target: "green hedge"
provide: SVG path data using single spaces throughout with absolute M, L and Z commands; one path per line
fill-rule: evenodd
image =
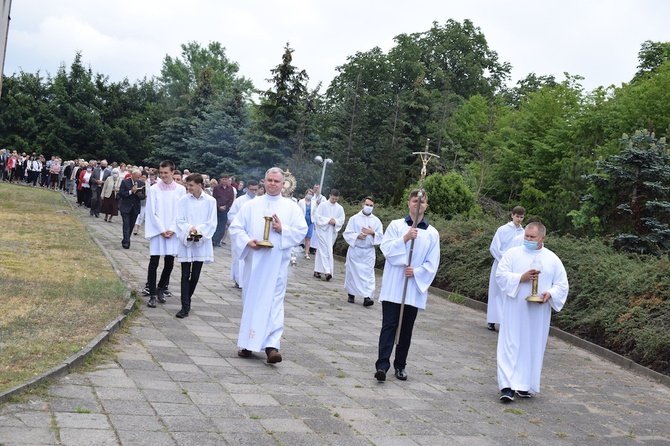
M 614 351 L 658 372 L 670 375 L 670 283 L 668 258 L 633 256 L 616 252 L 601 241 L 549 234 L 545 245 L 560 257 L 567 271 L 570 287 L 567 303 L 561 312 L 554 315 L 553 324 L 561 329 Z M 441 263 L 433 285 L 486 303 L 489 276 L 492 260 L 488 249 L 496 228 L 506 222 L 490 218 L 445 220 L 433 215 L 427 215 L 428 220 L 437 228 L 441 236 Z M 374 211 L 386 227 L 391 220 L 403 216 L 404 208 L 384 208 L 377 206 Z M 340 235 L 336 243 L 336 254 L 346 255 L 346 244 Z M 343 203 L 347 216 L 353 215 L 361 207 Z M 384 258 L 378 250 L 377 267 L 383 268 Z

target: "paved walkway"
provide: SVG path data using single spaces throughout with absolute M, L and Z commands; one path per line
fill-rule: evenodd
M 343 289 L 343 264 L 338 264 L 331 283 L 312 278 L 313 261 L 299 260 L 298 266 L 290 269 L 286 306 L 286 327 L 281 347 L 284 362 L 268 366 L 264 354 L 254 359 L 237 358 L 236 340 L 241 309 L 240 294 L 229 279 L 229 248 L 216 249 L 216 263 L 204 266 L 189 318 L 181 320 L 174 317 L 179 308 L 177 295 L 153 310 L 143 304 L 126 332 L 116 333 L 117 358 L 89 372 L 70 374 L 48 388 L 48 396 L 17 405 L 6 405 L 0 409 L 0 445 L 348 445 L 570 445 L 593 444 L 616 445 L 645 444 L 667 445 L 670 441 L 670 390 L 662 385 L 625 370 L 590 353 L 553 338 L 549 340 L 540 395 L 504 406 L 498 401 L 495 355 L 496 335 L 485 328 L 485 314 L 431 295 L 427 310 L 418 316 L 407 369 L 409 381 L 399 382 L 390 374 L 387 382 L 379 384 L 373 377 L 381 315 L 379 303 L 365 309 L 358 298 L 355 305 L 347 303 Z M 121 219 L 110 224 L 81 213 L 84 221 L 139 290 L 145 283 L 149 244 L 140 236 L 133 237 L 131 250 L 121 250 Z M 179 266 L 175 268 L 170 289 L 179 290 Z

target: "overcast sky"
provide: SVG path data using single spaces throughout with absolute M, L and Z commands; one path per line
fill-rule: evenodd
M 636 71 L 638 50 L 645 40 L 669 41 L 670 0 L 412 0 L 320 0 L 244 1 L 206 0 L 13 0 L 4 75 L 12 75 L 20 70 L 55 74 L 62 63 L 69 67 L 77 51 L 81 51 L 84 63 L 115 82 L 127 77 L 131 81 L 159 75 L 164 56 L 180 57 L 182 44 L 193 40 L 205 47 L 210 41 L 218 41 L 226 48 L 228 57 L 239 64 L 239 74 L 252 80 L 257 88 L 266 89 L 270 70 L 281 62 L 284 45 L 289 42 L 294 51 L 294 65 L 307 71 L 312 89 L 320 80 L 326 87 L 335 75 L 335 67 L 346 62 L 347 56 L 379 46 L 386 52 L 392 47 L 394 35 L 428 31 L 435 20 L 443 26 L 449 18 L 459 21 L 470 19 L 486 37 L 489 47 L 498 53 L 500 62 L 511 62 L 513 83 L 532 72 L 541 75 L 552 74 L 562 81 L 564 72 L 585 77 L 583 84 L 587 90 L 629 81 Z

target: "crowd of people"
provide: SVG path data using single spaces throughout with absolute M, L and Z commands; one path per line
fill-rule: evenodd
M 234 176 L 224 175 L 217 179 L 185 170 L 180 172 L 171 161 L 163 161 L 157 169 L 95 160 L 62 161 L 57 155 L 46 161 L 43 156 L 19 154 L 0 149 L 0 175 L 3 181 L 42 187 L 74 195 L 79 206 L 88 208 L 90 216 L 111 223 L 120 212 L 123 225 L 121 247 L 130 250 L 131 240 L 144 223 L 144 237 L 150 241 L 146 288 L 147 307 L 154 308 L 172 295 L 168 288 L 175 259 L 181 264 L 181 308 L 176 318 L 188 317 L 203 265 L 213 262 L 215 250 L 223 245 L 228 230 L 231 243 L 230 279 L 242 290 L 243 308 L 238 337 L 238 356 L 246 358 L 263 351 L 269 364 L 281 363 L 280 343 L 284 328 L 284 303 L 289 267 L 298 246 L 307 261 L 315 254 L 313 277 L 330 282 L 335 274 L 333 247 L 340 230 L 348 246 L 343 284 L 348 303 L 354 304 L 359 296 L 364 308 L 374 305 L 376 246 L 386 257 L 378 300 L 383 308 L 374 378 L 383 383 L 392 365 L 397 380 L 408 380 L 407 359 L 417 314 L 426 309 L 428 290 L 436 275 L 440 260 L 440 236 L 425 218 L 429 200 L 424 190 L 412 190 L 407 200 L 407 216 L 391 221 L 386 229 L 373 213 L 375 202 L 370 195 L 361 200 L 361 210 L 346 221 L 338 189 L 331 189 L 327 198 L 321 194 L 320 185 L 313 185 L 297 198 L 285 189 L 284 171 L 271 167 L 262 179 L 236 182 Z M 525 208 L 518 206 L 511 212 L 511 221 L 497 230 L 490 247 L 494 262 L 491 270 L 486 328 L 495 332 L 498 324 L 497 373 L 501 402 L 512 402 L 515 395 L 526 399 L 539 392 L 541 371 L 552 311 L 561 311 L 569 290 L 566 272 L 559 258 L 544 246 L 546 228 L 538 219 L 531 219 L 524 229 Z M 159 258 L 163 257 L 163 270 L 158 278 Z

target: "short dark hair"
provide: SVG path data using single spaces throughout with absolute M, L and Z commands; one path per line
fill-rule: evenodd
M 338 189 L 333 188 L 333 189 L 330 190 L 330 195 L 338 197 L 340 196 L 340 193 Z
M 248 180 L 246 183 L 247 187 L 252 186 L 258 186 L 258 181 L 251 179 L 253 180 Z
M 526 212 L 525 208 L 521 206 L 515 206 L 512 211 L 512 215 L 518 215 L 525 216 Z
M 176 169 L 172 172 L 177 175 L 182 175 L 182 172 L 179 170 Z
M 175 169 L 175 164 L 170 160 L 164 160 L 159 164 L 159 168 L 168 168 L 172 171 L 176 170 Z
M 203 185 L 204 183 L 204 179 L 202 175 L 198 173 L 194 173 L 187 176 L 185 181 L 187 182 L 191 182 L 191 181 L 197 184 Z
M 362 203 L 365 203 L 365 201 L 369 200 L 373 202 L 374 203 L 375 201 L 372 196 L 365 196 L 367 197 L 363 198 Z

